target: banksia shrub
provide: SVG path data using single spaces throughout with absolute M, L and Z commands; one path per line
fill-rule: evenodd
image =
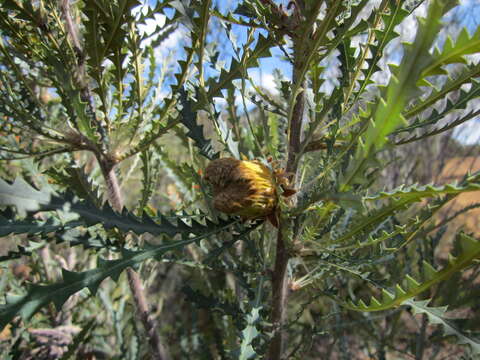
M 477 235 L 448 229 L 457 216 L 480 206 L 477 202 L 446 216 L 441 216 L 458 195 L 480 190 L 480 172 L 470 172 L 456 182 L 415 184 L 415 164 L 439 161 L 428 141 L 450 133 L 448 141 L 463 149 L 450 130 L 479 118 L 480 27 L 457 14 L 479 14 L 479 5 L 448 0 L 249 0 L 227 1 L 195 0 L 1 0 L 0 13 L 0 231 L 1 241 L 0 354 L 6 359 L 30 359 L 41 353 L 64 358 L 165 359 L 371 359 L 410 358 L 431 360 L 473 358 L 480 355 L 478 292 L 480 245 Z M 50 351 L 59 329 L 76 328 L 61 344 L 62 355 Z M 388 168 L 398 169 L 397 187 L 385 181 Z M 400 42 L 398 29 L 410 29 L 411 43 Z M 21 277 L 12 270 L 18 262 L 32 271 Z M 414 152 L 406 156 L 403 145 L 418 142 Z M 269 63 L 279 67 L 270 73 Z

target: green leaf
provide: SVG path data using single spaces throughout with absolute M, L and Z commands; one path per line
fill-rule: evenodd
M 122 271 L 129 267 L 134 267 L 148 259 L 156 258 L 160 258 L 167 252 L 174 250 L 179 249 L 225 230 L 230 226 L 230 224 L 224 227 L 215 229 L 199 236 L 185 240 L 177 241 L 157 246 L 149 246 L 146 250 L 134 251 L 124 250 L 120 259 L 114 260 L 107 260 L 99 258 L 97 268 L 82 272 L 73 272 L 62 269 L 63 281 L 49 285 L 41 285 L 33 284 L 28 291 L 26 295 L 20 296 L 7 296 L 6 304 L 0 306 L 0 329 L 3 329 L 14 317 L 19 315 L 25 320 L 31 317 L 43 307 L 53 302 L 59 311 L 68 298 L 77 292 L 85 288 L 89 289 L 91 294 L 95 294 L 99 286 L 103 280 L 109 277 L 117 281 Z M 245 231 L 249 231 L 248 227 Z
M 409 98 L 415 94 L 416 87 L 416 83 L 425 64 L 431 57 L 428 51 L 440 27 L 439 19 L 442 14 L 444 5 L 440 0 L 436 0 L 431 3 L 428 14 L 426 19 L 419 19 L 419 28 L 414 42 L 407 47 L 403 60 L 399 68 L 392 75 L 390 82 L 386 88 L 385 95 L 380 100 L 373 114 L 372 123 L 368 127 L 364 135 L 364 145 L 360 148 L 365 157 L 374 148 L 378 150 L 382 149 L 387 140 L 385 137 L 406 121 L 402 115 L 403 110 Z
M 67 194 L 65 197 L 52 195 L 51 190 L 45 189 L 41 191 L 35 190 L 23 180 L 17 179 L 13 184 L 9 184 L 0 179 L 0 205 L 15 206 L 20 210 L 27 211 L 48 211 L 59 210 L 78 215 L 88 227 L 100 223 L 107 229 L 116 228 L 125 232 L 131 231 L 137 234 L 149 233 L 153 235 L 157 235 L 164 234 L 172 237 L 178 234 L 198 234 L 208 231 L 214 227 L 221 228 L 236 221 L 231 219 L 227 220 L 221 220 L 217 225 L 206 218 L 206 226 L 192 219 L 190 224 L 185 223 L 181 218 L 176 219 L 175 224 L 171 222 L 164 216 L 160 215 L 154 220 L 144 213 L 142 218 L 137 217 L 125 209 L 121 214 L 114 212 L 111 207 L 107 204 L 101 209 L 86 201 L 80 201 Z
M 400 145 L 409 143 L 424 139 L 429 137 L 434 136 L 454 128 L 466 122 L 476 118 L 480 115 L 480 109 L 478 110 L 473 110 L 451 122 L 443 126 L 426 132 L 420 135 L 414 135 L 401 140 L 395 142 L 395 145 Z
M 456 257 L 450 256 L 448 263 L 443 269 L 437 270 L 431 265 L 424 261 L 423 266 L 425 279 L 421 282 L 417 281 L 407 274 L 405 278 L 405 286 L 403 287 L 399 284 L 395 285 L 391 291 L 382 288 L 382 300 L 372 297 L 369 306 L 362 299 L 356 304 L 351 301 L 344 305 L 351 310 L 362 311 L 378 311 L 385 310 L 397 307 L 401 305 L 406 301 L 411 299 L 438 283 L 445 280 L 457 272 L 462 270 L 471 265 L 475 260 L 480 258 L 480 241 L 477 240 L 465 234 L 459 233 L 460 252 Z
M 256 45 L 245 60 L 243 64 L 239 63 L 236 59 L 232 59 L 232 62 L 228 71 L 222 70 L 218 81 L 212 78 L 207 82 L 208 88 L 208 99 L 212 99 L 215 97 L 220 97 L 221 95 L 220 91 L 231 86 L 233 80 L 238 79 L 242 76 L 243 72 L 250 68 L 259 66 L 258 60 L 263 57 L 267 57 L 271 56 L 270 52 L 270 48 L 274 46 L 275 43 L 272 37 L 265 37 L 260 34 Z
M 406 305 L 410 306 L 415 314 L 426 314 L 431 324 L 441 324 L 444 330 L 446 336 L 452 335 L 455 337 L 458 344 L 464 344 L 469 346 L 474 355 L 480 355 L 480 340 L 471 337 L 463 333 L 451 324 L 449 320 L 445 318 L 445 313 L 448 307 L 429 307 L 428 304 L 430 300 L 426 300 L 414 301 L 413 299 L 404 301 L 403 305 Z
M 179 96 L 170 95 L 170 97 L 165 99 L 165 105 L 162 107 L 157 107 L 153 115 L 159 115 L 151 121 L 151 129 L 147 131 L 137 145 L 132 147 L 124 154 L 119 158 L 122 160 L 140 152 L 144 151 L 153 144 L 163 135 L 167 133 L 171 129 L 181 122 L 181 114 L 179 114 L 178 119 L 172 119 L 171 116 L 172 111 L 177 103 Z M 188 77 L 189 71 L 194 58 L 195 52 L 193 48 L 185 48 L 187 59 L 178 61 L 178 65 L 180 66 L 180 71 L 174 75 L 176 79 L 176 84 L 172 84 L 170 94 L 176 94 L 181 92 Z
M 474 99 L 480 97 L 480 81 L 474 79 L 469 76 L 468 81 L 472 83 L 470 89 L 466 91 L 462 89 L 457 99 L 455 100 L 447 99 L 446 107 L 441 111 L 434 109 L 428 117 L 424 118 L 419 118 L 409 125 L 405 127 L 400 128 L 393 132 L 393 134 L 398 134 L 404 132 L 410 132 L 415 129 L 424 127 L 435 124 L 454 111 L 465 109 L 469 102 Z M 429 104 L 431 98 L 433 100 L 440 98 L 437 96 L 438 92 L 433 92 L 435 93 L 419 105 L 419 107 L 415 107 L 410 113 L 415 113 L 418 108 L 422 109 L 424 103 Z M 409 138 L 395 142 L 400 145 L 404 141 L 411 138 L 415 138 L 419 137 L 414 135 Z M 478 67 L 478 76 L 480 73 L 480 64 Z M 454 85 L 458 81 L 453 81 Z
M 86 225 L 83 221 L 73 221 L 63 224 L 54 219 L 48 219 L 47 221 L 31 220 L 26 220 L 8 219 L 0 215 L 0 238 L 12 234 L 27 234 L 31 235 L 38 234 L 45 234 L 62 231 Z
M 52 54 L 49 54 L 47 61 L 52 67 L 52 79 L 59 94 L 63 105 L 76 128 L 80 132 L 91 140 L 95 140 L 95 132 L 91 122 L 92 118 L 88 108 L 88 104 L 83 99 L 77 83 L 75 82 L 69 69 L 63 61 Z M 70 66 L 74 66 L 73 64 L 69 64 Z
M 355 156 L 350 163 L 341 186 L 342 191 L 348 188 L 352 180 L 357 179 L 357 175 L 366 170 L 375 152 L 381 150 L 387 142 L 387 136 L 403 124 L 407 125 L 402 113 L 409 100 L 416 95 L 418 89 L 416 85 L 422 71 L 431 59 L 429 50 L 440 27 L 439 19 L 448 6 L 442 0 L 434 0 L 430 5 L 426 19 L 419 19 L 419 27 L 414 43 L 406 45 L 406 50 L 402 61 L 398 69 L 391 65 L 392 71 L 391 78 L 380 99 L 374 103 L 369 103 L 367 109 L 362 116 L 365 120 L 361 129 L 362 135 L 356 150 Z
M 60 185 L 68 187 L 69 191 L 73 191 L 80 199 L 83 199 L 93 204 L 98 207 L 102 204 L 102 200 L 98 187 L 94 185 L 92 180 L 89 177 L 85 169 L 85 166 L 80 167 L 70 166 L 62 170 L 51 168 L 45 171 L 45 173 L 54 179 Z
M 394 30 L 396 26 L 400 24 L 410 13 L 402 8 L 402 2 L 396 1 L 390 1 L 385 10 L 379 15 L 383 24 L 383 29 L 381 30 L 377 29 L 371 30 L 375 39 L 375 44 L 367 44 L 371 56 L 366 60 L 368 67 L 364 69 L 359 68 L 358 71 L 360 71 L 364 74 L 364 78 L 359 81 L 360 88 L 356 91 L 354 101 L 363 93 L 367 85 L 374 83 L 371 79 L 373 74 L 381 69 L 378 65 L 379 61 L 383 57 L 386 46 L 393 40 L 400 35 Z M 359 63 L 358 66 L 361 67 L 363 63 Z M 369 27 L 367 22 L 367 27 Z
M 96 10 L 92 0 L 85 7 L 83 11 L 86 17 L 86 21 L 84 22 L 85 28 L 84 36 L 85 36 L 85 50 L 88 56 L 87 61 L 90 67 L 89 74 L 94 78 L 98 85 L 102 84 L 102 79 L 104 67 L 102 54 L 104 50 L 105 45 L 99 33 L 101 33 L 101 28 L 100 11 Z
M 257 354 L 254 350 L 251 344 L 254 338 L 256 338 L 259 334 L 255 324 L 260 318 L 259 314 L 260 308 L 252 308 L 251 312 L 247 316 L 247 321 L 248 325 L 242 332 L 242 343 L 241 343 L 239 359 L 242 360 L 247 360 L 252 358 Z
M 356 250 L 364 247 L 377 245 L 383 243 L 400 235 L 404 235 L 407 233 L 406 224 L 402 226 L 395 226 L 393 231 L 390 232 L 384 231 L 379 235 L 375 236 L 370 233 L 368 237 L 365 241 L 355 243 L 351 245 L 333 247 L 327 249 L 329 251 L 333 252 L 338 251 L 347 251 Z
M 406 110 L 403 114 L 405 118 L 410 118 L 429 108 L 438 101 L 445 98 L 451 92 L 459 89 L 464 84 L 471 83 L 472 85 L 469 91 L 461 90 L 459 98 L 455 102 L 447 98 L 447 109 L 439 113 L 435 108 L 434 111 L 437 116 L 436 116 L 432 114 L 429 118 L 435 117 L 435 122 L 442 118 L 438 116 L 443 116 L 447 113 L 446 110 L 450 111 L 456 109 L 464 109 L 468 101 L 479 96 L 478 93 L 479 81 L 473 79 L 480 76 L 480 62 L 479 64 L 467 67 L 462 70 L 460 74 L 453 79 L 449 78 L 439 90 L 433 89 L 432 93 L 425 99 L 421 100 L 412 107 Z M 415 123 L 404 128 L 398 129 L 395 133 L 403 131 L 408 131 L 417 127 Z
M 261 276 L 255 293 L 255 298 L 253 302 L 252 307 L 250 312 L 247 316 L 247 325 L 241 334 L 242 338 L 242 342 L 240 348 L 240 353 L 238 358 L 241 360 L 246 360 L 251 359 L 257 354 L 253 348 L 251 344 L 254 339 L 260 334 L 255 325 L 261 320 L 260 313 L 261 307 L 262 309 L 261 303 L 265 278 L 264 276 Z
M 8 261 L 21 258 L 21 257 L 26 256 L 30 256 L 43 246 L 43 243 L 39 243 L 32 241 L 30 241 L 28 247 L 24 247 L 19 245 L 17 246 L 17 250 L 12 251 L 8 251 L 7 255 L 0 256 L 0 262 Z
M 192 139 L 197 147 L 200 149 L 200 154 L 206 157 L 210 160 L 212 160 L 219 157 L 219 153 L 214 150 L 210 140 L 205 139 L 203 132 L 203 125 L 198 125 L 197 120 L 197 112 L 193 110 L 192 101 L 188 97 L 186 91 L 182 89 L 180 92 L 180 101 L 182 105 L 182 108 L 180 112 L 180 119 L 181 123 L 187 127 L 188 131 L 186 135 Z
M 210 312 L 218 312 L 224 315 L 228 315 L 232 317 L 238 318 L 242 318 L 244 314 L 240 308 L 235 302 L 229 301 L 224 301 L 215 294 L 209 295 L 205 295 L 203 291 L 195 289 L 188 285 L 184 285 L 182 289 L 183 294 L 185 294 L 187 300 L 193 303 L 198 308 L 206 309 Z
M 437 48 L 434 53 L 431 61 L 422 73 L 422 78 L 428 76 L 448 73 L 441 67 L 445 65 L 456 63 L 466 63 L 464 56 L 474 54 L 480 52 L 480 28 L 477 28 L 476 32 L 471 36 L 469 34 L 467 29 L 463 28 L 455 42 L 448 36 L 441 51 Z
M 419 201 L 424 198 L 429 197 L 434 197 L 449 194 L 454 195 L 466 192 L 480 190 L 480 174 L 475 174 L 470 176 L 461 184 L 454 183 L 441 186 L 435 186 L 432 184 L 420 186 L 416 184 L 406 187 L 403 185 L 389 192 L 382 192 L 364 197 L 362 201 L 370 201 L 382 199 L 389 199 L 413 201 Z
M 23 215 L 28 211 L 36 211 L 40 209 L 41 205 L 47 204 L 50 202 L 52 195 L 52 191 L 45 189 L 39 191 L 35 189 L 21 178 L 17 178 L 11 185 L 2 179 L 0 179 L 0 205 L 3 206 L 7 205 L 10 206 L 15 206 L 18 212 Z
M 353 238 L 359 234 L 376 226 L 389 217 L 394 215 L 414 203 L 426 198 L 445 196 L 444 201 L 464 192 L 477 191 L 480 189 L 480 174 L 477 173 L 468 177 L 459 184 L 454 183 L 436 187 L 432 185 L 419 186 L 415 184 L 411 186 L 407 187 L 402 186 L 389 192 L 382 192 L 372 195 L 363 197 L 363 202 L 385 199 L 392 200 L 383 206 L 368 213 L 355 218 L 354 224 L 348 227 L 347 231 L 335 240 L 337 244 L 341 244 L 346 241 Z
M 339 55 L 338 59 L 340 60 L 340 69 L 342 73 L 342 83 L 348 82 L 350 75 L 354 70 L 355 54 L 356 48 L 351 46 L 351 39 L 344 39 L 338 47 Z M 318 85 L 314 84 L 316 89 L 318 92 Z M 313 73 L 318 72 L 313 69 Z M 314 95 L 318 93 L 314 91 Z
M 156 183 L 157 176 L 160 168 L 160 156 L 151 150 L 146 150 L 140 153 L 140 158 L 142 162 L 142 187 L 141 198 L 139 206 L 140 211 L 143 212 L 144 207 L 147 205 L 154 191 L 154 187 Z

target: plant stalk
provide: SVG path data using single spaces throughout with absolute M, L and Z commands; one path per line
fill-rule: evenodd
M 296 237 L 297 219 L 289 219 L 284 226 L 280 226 L 278 230 L 277 237 L 276 255 L 272 283 L 272 304 L 271 319 L 273 326 L 274 334 L 270 343 L 267 360 L 280 360 L 286 347 L 287 337 L 285 326 L 287 319 L 287 308 L 289 292 L 288 281 L 288 263 L 290 257 L 286 240 L 284 236 L 286 227 L 290 227 L 291 231 L 287 232 Z M 289 136 L 288 143 L 288 154 L 286 170 L 288 174 L 293 174 L 292 185 L 295 187 L 297 179 L 298 162 L 296 157 L 300 155 L 302 126 L 305 102 L 305 94 L 303 90 L 296 96 L 292 117 L 288 131 Z M 302 81 L 301 88 L 303 89 L 305 84 L 299 77 L 299 72 L 301 68 L 301 64 L 298 60 L 300 54 L 296 53 L 293 75 L 293 82 L 295 86 L 297 81 Z M 295 197 L 291 202 L 295 202 Z
M 148 342 L 152 351 L 152 359 L 159 360 L 166 360 L 170 359 L 169 353 L 164 346 L 160 336 L 157 331 L 157 321 L 152 317 L 150 309 L 140 277 L 136 271 L 131 268 L 127 268 L 128 283 L 131 291 L 137 312 L 136 313 L 146 332 Z M 121 212 L 123 208 L 123 200 L 115 170 L 115 163 L 109 160 L 98 159 L 106 183 L 107 191 L 107 196 L 111 206 L 116 212 Z
M 137 315 L 140 319 L 146 331 L 148 342 L 152 351 L 152 359 L 165 360 L 171 359 L 162 342 L 157 330 L 157 321 L 152 317 L 149 305 L 146 298 L 145 293 L 140 277 L 136 271 L 131 268 L 127 268 L 127 272 L 128 282 L 133 296 L 137 311 Z
M 286 341 L 286 334 L 283 328 L 286 321 L 286 313 L 288 297 L 288 274 L 287 270 L 289 257 L 285 242 L 283 238 L 281 229 L 279 229 L 277 235 L 276 257 L 272 283 L 272 309 L 271 316 L 274 334 L 269 345 L 268 358 L 270 360 L 276 360 L 281 359 L 284 349 Z
M 115 165 L 109 162 L 108 160 L 106 161 L 99 160 L 103 175 L 105 180 L 107 193 L 107 197 L 110 204 L 114 210 L 120 213 L 123 209 L 123 199 L 117 177 L 115 171 Z

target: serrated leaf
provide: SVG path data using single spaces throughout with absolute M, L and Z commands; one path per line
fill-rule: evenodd
M 31 186 L 21 178 L 17 178 L 11 185 L 0 178 L 0 205 L 5 206 L 15 206 L 18 212 L 23 215 L 28 211 L 34 211 L 39 210 L 41 206 L 49 203 L 51 199 L 52 194 L 50 190 L 38 191 Z
M 471 86 L 469 90 L 460 90 L 460 94 L 456 100 L 447 99 L 447 104 L 441 112 L 434 108 L 432 112 L 428 117 L 422 118 L 418 118 L 408 126 L 396 130 L 393 134 L 398 134 L 404 132 L 412 132 L 412 130 L 419 128 L 423 128 L 437 123 L 456 110 L 462 110 L 466 108 L 470 101 L 480 97 L 480 82 L 472 77 L 480 75 L 480 63 L 474 67 L 470 68 L 454 80 L 447 82 L 440 91 L 434 91 L 433 94 L 405 114 L 411 116 L 416 114 L 427 106 L 446 95 L 449 91 L 453 91 L 463 84 L 470 82 Z M 396 141 L 396 145 L 417 141 L 426 137 L 432 136 L 448 130 L 458 125 L 475 117 L 477 112 L 471 111 L 458 119 L 440 128 L 429 131 L 423 134 L 419 135 L 414 134 L 404 139 Z
M 123 270 L 129 267 L 134 267 L 148 259 L 158 258 L 169 251 L 179 249 L 225 230 L 226 228 L 221 229 L 215 229 L 209 232 L 193 238 L 173 242 L 156 246 L 151 246 L 147 249 L 138 251 L 131 251 L 127 250 L 122 252 L 122 258 L 115 260 L 107 260 L 100 258 L 99 259 L 97 268 L 90 270 L 76 273 L 64 270 L 62 272 L 64 277 L 62 282 L 49 285 L 32 285 L 27 294 L 22 296 L 8 296 L 6 304 L 0 306 L 0 329 L 3 329 L 15 316 L 20 315 L 24 319 L 28 319 L 45 306 L 52 301 L 59 310 L 68 298 L 77 292 L 87 287 L 92 293 L 96 292 L 101 282 L 107 278 L 117 279 Z M 244 232 L 251 231 L 247 227 Z M 237 236 L 243 236 L 242 232 Z
M 40 245 L 41 246 L 35 245 L 27 248 L 26 248 L 22 246 L 17 246 L 17 250 L 12 251 L 8 251 L 7 255 L 0 256 L 0 262 L 2 262 L 21 258 L 23 256 L 31 256 L 32 252 L 42 246 Z
M 240 352 L 239 359 L 243 360 L 247 360 L 253 358 L 256 354 L 251 344 L 252 340 L 257 337 L 259 333 L 255 325 L 259 318 L 259 312 L 261 308 L 253 308 L 251 312 L 247 317 L 247 326 L 242 332 L 242 343 L 240 348 Z
M 372 246 L 383 243 L 399 235 L 404 234 L 407 232 L 405 224 L 404 226 L 396 226 L 394 231 L 390 232 L 385 231 L 379 236 L 374 236 L 370 233 L 367 240 L 350 245 L 337 247 L 332 247 L 327 250 L 332 251 L 345 251 L 358 249 L 369 246 Z
M 198 308 L 207 309 L 208 311 L 215 312 L 213 311 L 219 312 L 223 315 L 228 315 L 237 318 L 242 318 L 244 315 L 240 307 L 234 302 L 228 301 L 224 301 L 214 294 L 212 295 L 205 295 L 202 291 L 195 289 L 188 285 L 182 287 L 182 291 L 186 298 L 186 300 L 192 302 Z
M 63 231 L 69 229 L 75 228 L 79 226 L 83 226 L 85 223 L 82 221 L 73 221 L 63 224 L 58 221 L 53 219 L 49 219 L 46 221 L 41 221 L 32 219 L 26 220 L 8 219 L 0 215 L 0 238 L 10 234 L 27 234 L 31 235 L 38 234 L 45 234 L 55 232 Z
M 52 67 L 52 79 L 59 94 L 63 105 L 76 129 L 91 140 L 95 140 L 95 132 L 93 127 L 91 115 L 86 102 L 82 97 L 80 90 L 74 81 L 72 75 L 68 70 L 65 63 L 52 54 L 49 54 L 47 60 Z
M 430 300 L 415 301 L 413 300 L 407 300 L 402 304 L 410 306 L 415 314 L 426 314 L 428 318 L 430 323 L 435 324 L 440 324 L 443 328 L 446 335 L 453 335 L 456 339 L 457 344 L 464 344 L 469 346 L 471 350 L 474 355 L 480 355 L 480 340 L 471 337 L 463 333 L 454 326 L 450 322 L 444 315 L 447 309 L 446 307 L 429 307 L 428 304 Z
M 480 241 L 477 240 L 465 234 L 459 233 L 460 251 L 456 257 L 451 259 L 443 269 L 431 271 L 435 269 L 430 264 L 429 276 L 425 278 L 425 281 L 418 281 L 409 275 L 406 275 L 407 288 L 400 291 L 396 291 L 394 295 L 389 292 L 385 289 L 382 289 L 383 295 L 382 302 L 372 302 L 367 306 L 361 299 L 358 304 L 350 303 L 344 305 L 351 310 L 364 311 L 379 311 L 397 307 L 412 299 L 434 285 L 445 280 L 457 272 L 471 265 L 475 260 L 480 258 Z M 399 285 L 393 286 L 398 289 Z
M 253 358 L 257 354 L 253 348 L 251 344 L 254 339 L 260 334 L 256 327 L 256 323 L 260 320 L 259 312 L 261 309 L 261 301 L 263 294 L 263 287 L 265 279 L 263 275 L 259 280 L 258 286 L 256 290 L 255 297 L 250 313 L 247 316 L 247 325 L 241 334 L 242 342 L 240 348 L 240 353 L 238 358 L 242 360 L 247 360 Z
M 431 63 L 423 70 L 422 77 L 425 77 L 437 74 L 442 74 L 446 72 L 440 68 L 443 66 L 454 63 L 466 63 L 464 56 L 474 54 L 480 52 L 480 28 L 477 28 L 475 33 L 471 36 L 469 34 L 467 29 L 463 27 L 455 42 L 448 35 L 442 50 L 436 49 L 433 55 Z
M 423 133 L 419 135 L 413 135 L 404 139 L 396 141 L 394 144 L 399 145 L 405 144 L 417 141 L 433 136 L 440 134 L 456 127 L 466 122 L 476 118 L 480 115 L 480 109 L 478 110 L 473 110 L 451 122 L 445 125 Z M 434 121 L 438 121 L 435 118 Z
M 197 120 L 197 112 L 193 110 L 192 101 L 188 97 L 186 91 L 182 89 L 180 92 L 180 101 L 182 105 L 182 108 L 180 112 L 180 120 L 182 124 L 186 126 L 189 131 L 187 132 L 187 136 L 194 140 L 195 145 L 200 149 L 200 153 L 206 157 L 210 160 L 212 160 L 219 157 L 219 153 L 214 151 L 213 147 L 210 140 L 205 139 L 203 132 L 203 125 L 198 125 Z
M 475 174 L 468 177 L 464 182 L 459 184 L 457 183 L 448 184 L 441 186 L 436 186 L 432 184 L 422 185 L 415 184 L 406 187 L 403 185 L 388 192 L 381 192 L 376 194 L 363 197 L 363 201 L 371 201 L 383 199 L 393 199 L 398 200 L 402 199 L 412 201 L 418 201 L 428 197 L 434 197 L 448 194 L 453 195 L 459 194 L 465 192 L 476 191 L 480 190 L 480 174 Z
M 256 45 L 249 55 L 245 62 L 241 65 L 236 59 L 232 59 L 232 62 L 228 71 L 222 70 L 218 80 L 212 78 L 207 82 L 208 88 L 208 99 L 212 99 L 215 97 L 221 96 L 220 91 L 225 88 L 232 86 L 232 81 L 241 77 L 244 70 L 258 66 L 258 60 L 263 57 L 267 57 L 271 56 L 270 52 L 270 48 L 274 46 L 275 43 L 272 37 L 265 37 L 260 34 Z
M 428 108 L 440 100 L 445 98 L 451 92 L 459 89 L 464 84 L 472 83 L 472 87 L 467 91 L 461 89 L 459 98 L 455 101 L 447 100 L 447 106 L 445 110 L 440 112 L 441 116 L 454 109 L 464 109 L 469 101 L 479 96 L 478 92 L 479 82 L 475 78 L 480 76 L 480 63 L 478 64 L 463 68 L 461 73 L 454 78 L 449 78 L 439 90 L 433 89 L 432 93 L 425 99 L 417 103 L 412 107 L 403 112 L 404 118 L 410 118 L 418 114 L 422 111 Z M 421 120 L 419 118 L 416 122 L 404 128 L 399 129 L 396 133 L 413 129 L 418 126 L 414 125 Z M 439 113 L 434 108 L 434 113 L 439 114 Z M 435 121 L 428 123 L 431 124 L 439 120 L 438 118 Z M 433 114 L 428 118 L 435 117 Z
M 101 223 L 107 229 L 116 228 L 126 232 L 131 231 L 138 234 L 149 233 L 153 235 L 165 234 L 172 237 L 178 234 L 198 234 L 214 226 L 224 227 L 235 221 L 233 220 L 220 220 L 218 224 L 208 223 L 205 226 L 192 219 L 191 225 L 186 224 L 181 218 L 176 219 L 175 223 L 170 222 L 165 216 L 160 215 L 154 220 L 144 213 L 142 218 L 136 217 L 125 208 L 121 214 L 117 213 L 107 204 L 101 209 L 86 201 L 80 201 L 67 194 L 63 196 L 52 195 L 50 190 L 46 189 L 39 191 L 35 190 L 22 179 L 17 179 L 13 184 L 9 184 L 0 179 L 0 205 L 14 206 L 25 211 L 47 211 L 60 210 L 70 213 L 79 215 L 86 225 L 90 226 Z
M 97 206 L 101 206 L 102 200 L 99 194 L 98 187 L 94 186 L 92 181 L 85 170 L 85 166 L 79 168 L 74 166 L 69 166 L 62 171 L 55 168 L 48 169 L 45 173 L 54 179 L 59 185 L 68 186 L 69 190 L 74 192 L 80 198 L 89 201 Z
M 144 208 L 146 207 L 154 191 L 154 187 L 160 167 L 160 156 L 155 151 L 151 150 L 146 150 L 141 152 L 140 157 L 142 164 L 142 186 L 141 199 L 139 203 L 139 208 L 142 213 Z
M 406 46 L 406 51 L 402 63 L 397 69 L 393 69 L 391 78 L 389 83 L 385 90 L 384 94 L 375 107 L 371 121 L 363 135 L 364 145 L 358 147 L 354 162 L 361 164 L 362 159 L 368 157 L 372 149 L 381 150 L 387 141 L 386 135 L 388 135 L 401 125 L 406 123 L 402 115 L 404 107 L 410 97 L 414 96 L 416 88 L 416 83 L 422 70 L 431 56 L 428 51 L 433 41 L 440 26 L 439 19 L 443 12 L 445 5 L 443 2 L 436 0 L 431 3 L 428 14 L 426 19 L 419 19 L 419 29 L 413 43 Z M 360 170 L 359 165 L 352 171 L 356 172 Z
M 370 51 L 370 58 L 366 59 L 368 65 L 367 69 L 359 70 L 362 71 L 364 75 L 364 79 L 359 81 L 359 88 L 356 92 L 355 97 L 353 101 L 356 101 L 366 88 L 366 86 L 373 82 L 371 80 L 373 74 L 382 69 L 378 66 L 379 60 L 383 57 L 385 48 L 391 41 L 400 35 L 394 30 L 396 26 L 400 24 L 410 13 L 402 8 L 402 2 L 395 1 L 389 3 L 385 12 L 382 13 L 381 17 L 383 24 L 383 30 L 373 30 L 375 35 L 376 43 L 374 44 L 367 44 L 368 48 Z M 366 26 L 369 26 L 366 21 Z M 360 67 L 362 64 L 358 64 Z

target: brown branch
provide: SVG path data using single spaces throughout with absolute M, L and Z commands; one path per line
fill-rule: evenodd
M 171 358 L 164 346 L 160 336 L 157 331 L 157 323 L 152 316 L 140 277 L 136 271 L 131 268 L 127 268 L 127 274 L 129 286 L 130 287 L 137 312 L 137 316 L 143 325 L 147 334 L 147 339 L 153 354 L 152 358 L 156 360 L 167 360 Z M 121 212 L 123 208 L 123 200 L 115 170 L 116 161 L 104 157 L 98 159 L 106 183 L 108 200 L 115 211 Z
M 272 303 L 271 322 L 272 320 L 274 334 L 269 345 L 268 358 L 270 360 L 275 360 L 280 359 L 284 350 L 284 345 L 286 341 L 286 333 L 282 328 L 286 321 L 286 314 L 288 295 L 288 275 L 287 271 L 289 256 L 282 234 L 281 228 L 279 229 L 277 235 L 276 257 L 273 276 L 272 287 Z
M 65 20 L 66 29 L 75 49 L 81 52 L 82 47 L 80 41 L 77 27 L 72 18 L 70 11 L 70 7 L 69 0 L 60 0 L 60 7 Z
M 99 160 L 101 169 L 106 183 L 107 192 L 107 196 L 109 201 L 112 208 L 118 212 L 121 212 L 123 209 L 123 199 L 117 177 L 115 171 L 115 162 L 107 159 L 105 160 L 101 159 L 103 160 Z
M 317 151 L 322 150 L 327 150 L 328 148 L 328 142 L 327 144 L 328 139 L 324 138 L 320 138 L 322 139 L 313 140 L 311 141 L 305 146 L 304 153 Z M 339 148 L 346 144 L 342 141 L 338 141 L 331 145 L 335 148 Z
M 96 115 L 94 100 L 89 85 L 89 81 L 86 70 L 86 55 L 80 40 L 78 25 L 74 20 L 70 12 L 70 0 L 59 0 L 60 7 L 65 23 L 65 31 L 71 43 L 77 60 L 76 69 L 73 77 L 79 89 L 81 100 L 85 102 L 87 107 L 87 114 L 94 123 L 100 135 L 102 141 L 101 145 L 103 150 L 107 150 L 108 140 L 106 131 L 99 120 Z
M 287 341 L 287 334 L 285 330 L 285 326 L 287 318 L 287 308 L 289 292 L 288 281 L 288 273 L 287 269 L 290 256 L 287 245 L 288 240 L 284 238 L 284 231 L 287 227 L 291 227 L 289 233 L 295 237 L 297 228 L 297 219 L 294 218 L 286 222 L 278 229 L 276 250 L 276 254 L 272 284 L 272 303 L 271 318 L 274 334 L 270 343 L 268 353 L 267 359 L 272 360 L 281 360 Z M 303 118 L 305 103 L 305 93 L 303 90 L 296 96 L 292 117 L 288 131 L 289 136 L 288 141 L 288 154 L 286 172 L 294 174 L 292 181 L 292 186 L 295 187 L 297 176 L 298 165 L 297 156 L 300 156 L 301 144 L 301 137 Z M 299 77 L 299 72 L 302 66 L 300 61 L 302 54 L 296 51 L 293 73 L 293 82 L 302 81 L 301 89 L 306 84 Z M 291 200 L 295 203 L 295 197 Z
M 145 295 L 145 291 L 142 285 L 141 280 L 137 272 L 131 268 L 127 268 L 127 274 L 129 285 L 133 295 L 138 315 L 147 333 L 147 339 L 153 352 L 152 357 L 153 359 L 164 360 L 171 359 L 163 344 L 157 331 L 157 323 L 151 314 L 149 306 Z
M 305 99 L 305 94 L 302 90 L 297 96 L 295 103 L 289 130 L 289 145 L 288 158 L 287 163 L 286 172 L 295 174 L 295 178 L 293 180 L 294 184 L 296 181 L 296 173 L 298 168 L 296 158 L 300 154 L 301 144 L 301 135 L 303 115 L 304 111 Z

